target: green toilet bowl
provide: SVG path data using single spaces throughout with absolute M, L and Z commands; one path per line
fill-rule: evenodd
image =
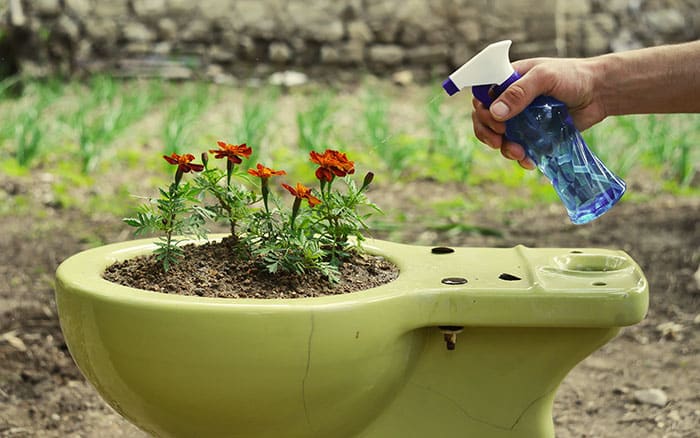
M 153 240 L 142 240 L 95 248 L 70 257 L 58 268 L 56 295 L 61 326 L 71 354 L 84 375 L 115 410 L 147 432 L 163 437 L 382 437 L 512 437 L 553 438 L 552 403 L 556 389 L 571 368 L 616 335 L 620 327 L 635 324 L 644 317 L 648 304 L 648 285 L 638 265 L 624 252 L 600 249 L 462 248 L 432 248 L 368 240 L 365 246 L 370 252 L 384 256 L 400 267 L 399 279 L 383 286 L 351 294 L 291 300 L 220 299 L 162 294 L 120 286 L 100 278 L 108 264 L 154 250 Z

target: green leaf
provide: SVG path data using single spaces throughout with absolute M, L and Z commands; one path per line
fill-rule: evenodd
M 128 225 L 134 227 L 140 227 L 142 226 L 142 222 L 137 218 L 124 218 L 123 221 L 124 222 Z

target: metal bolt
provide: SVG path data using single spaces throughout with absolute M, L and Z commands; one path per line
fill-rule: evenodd
M 457 334 L 463 331 L 463 327 L 459 326 L 440 326 L 439 328 L 443 334 L 444 342 L 445 340 L 447 350 L 451 351 L 455 349 L 456 345 L 457 338 Z

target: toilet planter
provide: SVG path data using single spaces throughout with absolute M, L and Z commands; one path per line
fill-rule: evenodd
M 142 429 L 158 437 L 238 437 L 245 438 L 314 437 L 480 437 L 553 437 L 552 403 L 558 385 L 573 366 L 615 336 L 620 328 L 642 320 L 648 307 L 648 285 L 638 265 L 624 252 L 600 249 L 458 248 L 413 246 L 369 239 L 363 242 L 364 251 L 392 262 L 400 270 L 396 280 L 371 289 L 338 295 L 289 299 L 221 298 L 158 293 L 110 282 L 102 276 L 110 265 L 154 253 L 167 274 L 184 254 L 177 232 L 201 230 L 203 216 L 212 215 L 230 225 L 229 241 L 238 246 L 223 259 L 248 257 L 265 263 L 267 271 L 317 269 L 334 282 L 340 272 L 332 263 L 350 254 L 353 244 L 362 242 L 362 216 L 354 211 L 358 205 L 370 206 L 363 193 L 374 176 L 368 172 L 359 188 L 346 178 L 346 192 L 332 192 L 333 179 L 354 174 L 354 164 L 340 151 L 311 152 L 321 190 L 283 185 L 294 198 L 291 214 L 270 209 L 270 177 L 285 173 L 259 165 L 247 172 L 259 179 L 262 197 L 252 196 L 232 185 L 233 168 L 251 148 L 220 142 L 214 157 L 227 159 L 227 173 L 207 168 L 206 153 L 202 165 L 192 164 L 193 155 L 172 155 L 165 160 L 177 166 L 174 183 L 157 200 L 126 221 L 141 231 L 162 231 L 160 238 L 113 244 L 85 251 L 63 261 L 56 273 L 56 296 L 59 319 L 68 348 L 83 374 L 114 409 Z M 189 206 L 201 200 L 203 192 L 220 201 L 218 205 Z M 203 172 L 193 185 L 181 182 L 185 173 Z M 245 203 L 264 206 L 246 214 Z
M 463 248 L 424 247 L 369 240 L 364 245 L 368 252 L 385 257 L 400 268 L 399 278 L 383 286 L 343 295 L 296 299 L 230 299 L 164 294 L 117 285 L 101 278 L 104 269 L 112 263 L 154 251 L 154 240 L 141 240 L 93 248 L 65 260 L 57 270 L 56 297 L 61 326 L 69 349 L 82 373 L 114 409 L 143 430 L 157 436 L 256 437 L 554 437 L 551 408 L 557 387 L 572 367 L 615 336 L 621 327 L 637 323 L 644 317 L 648 304 L 648 285 L 639 267 L 625 252 L 599 249 Z

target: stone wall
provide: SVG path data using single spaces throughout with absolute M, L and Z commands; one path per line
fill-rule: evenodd
M 696 0 L 598 0 L 570 1 L 560 0 L 560 34 L 564 42 L 562 55 L 575 56 L 589 56 L 612 51 L 620 51 L 662 44 L 695 40 L 700 38 L 700 3 Z
M 443 73 L 462 63 L 489 42 L 506 38 L 514 40 L 512 59 L 538 55 L 561 56 L 584 56 L 662 43 L 697 39 L 700 32 L 700 13 L 695 0 L 286 0 L 0 0 L 0 75 L 18 71 L 31 75 L 44 75 L 49 73 L 76 74 L 105 71 L 127 74 L 156 74 L 172 78 L 209 77 L 216 80 L 244 76 L 259 76 L 280 70 L 298 70 L 351 75 L 359 69 L 382 74 L 408 69 L 424 73 Z

